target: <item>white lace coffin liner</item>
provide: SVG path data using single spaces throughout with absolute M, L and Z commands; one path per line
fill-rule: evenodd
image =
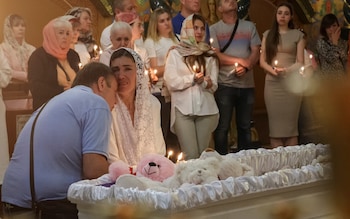
M 79 218 L 93 218 L 97 216 L 103 218 L 111 215 L 114 209 L 123 204 L 139 204 L 147 209 L 158 210 L 155 212 L 167 212 L 172 214 L 197 210 L 205 211 L 205 217 L 201 216 L 200 218 L 218 218 L 228 216 L 243 216 L 247 218 L 254 218 L 253 213 L 268 208 L 266 203 L 273 202 L 277 197 L 296 200 L 295 205 L 303 206 L 307 203 L 307 208 L 312 210 L 309 203 L 314 203 L 316 212 L 307 212 L 308 216 L 313 217 L 322 214 L 329 214 L 331 208 L 326 199 L 329 191 L 327 185 L 331 175 L 331 166 L 329 162 L 322 163 L 315 160 L 321 155 L 329 155 L 329 147 L 325 145 L 308 144 L 299 146 L 287 147 L 281 147 L 274 149 L 267 149 L 247 150 L 225 156 L 231 156 L 253 167 L 255 171 L 255 176 L 231 178 L 215 181 L 209 184 L 189 186 L 166 193 L 149 190 L 141 191 L 135 188 L 124 189 L 113 185 L 109 187 L 101 186 L 101 184 L 108 183 L 108 179 L 106 175 L 94 180 L 85 180 L 77 182 L 71 185 L 68 191 L 68 198 L 71 202 L 76 203 L 79 211 Z M 96 210 L 97 206 L 102 207 L 104 211 Z M 258 218 L 264 218 L 260 211 Z M 263 204 L 255 204 L 261 200 Z

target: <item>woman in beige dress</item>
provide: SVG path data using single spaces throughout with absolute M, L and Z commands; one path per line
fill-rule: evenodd
M 293 15 L 292 5 L 286 2 L 282 2 L 277 8 L 276 16 L 271 29 L 264 32 L 263 36 L 260 60 L 260 65 L 266 72 L 264 96 L 268 115 L 271 147 L 298 145 L 298 118 L 302 96 L 293 92 L 293 88 L 303 77 L 298 73 L 303 64 L 305 43 L 302 32 L 294 28 L 292 19 Z

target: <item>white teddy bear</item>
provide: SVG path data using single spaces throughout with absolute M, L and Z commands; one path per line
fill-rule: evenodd
M 179 162 L 176 166 L 174 175 L 170 177 L 164 181 L 163 185 L 171 189 L 175 189 L 185 185 L 201 185 L 209 183 L 219 179 L 220 164 L 218 159 L 212 157 L 205 159 L 194 159 L 192 160 Z
M 250 166 L 244 163 L 242 163 L 238 161 L 234 158 L 227 155 L 222 156 L 219 153 L 212 149 L 208 149 L 203 152 L 202 153 L 199 159 L 205 159 L 213 157 L 217 159 L 219 162 L 219 171 L 218 176 L 220 180 L 224 180 L 230 177 L 249 176 L 253 176 L 254 174 L 254 169 Z

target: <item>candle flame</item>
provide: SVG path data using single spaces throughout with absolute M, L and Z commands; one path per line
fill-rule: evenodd
M 178 155 L 177 160 L 178 161 L 180 161 L 183 157 L 183 152 L 182 152 Z
M 275 66 L 279 65 L 278 64 L 278 60 L 275 60 L 274 63 Z
M 196 72 L 197 72 L 197 66 L 195 65 L 193 65 L 193 71 Z
M 168 159 L 173 155 L 173 151 L 171 149 L 168 153 L 167 157 Z

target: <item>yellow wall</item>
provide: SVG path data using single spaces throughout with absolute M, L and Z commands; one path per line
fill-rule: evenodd
M 3 39 L 3 26 L 4 20 L 8 15 L 12 13 L 16 13 L 24 17 L 27 26 L 26 31 L 26 41 L 31 44 L 37 47 L 41 46 L 43 38 L 42 35 L 42 30 L 45 25 L 52 19 L 59 16 L 63 15 L 72 6 L 78 6 L 87 7 L 92 10 L 93 18 L 93 29 L 94 37 L 99 45 L 99 38 L 100 34 L 104 28 L 111 23 L 111 18 L 105 18 L 100 15 L 95 7 L 87 0 L 27 0 L 0 0 L 0 41 L 4 40 Z

